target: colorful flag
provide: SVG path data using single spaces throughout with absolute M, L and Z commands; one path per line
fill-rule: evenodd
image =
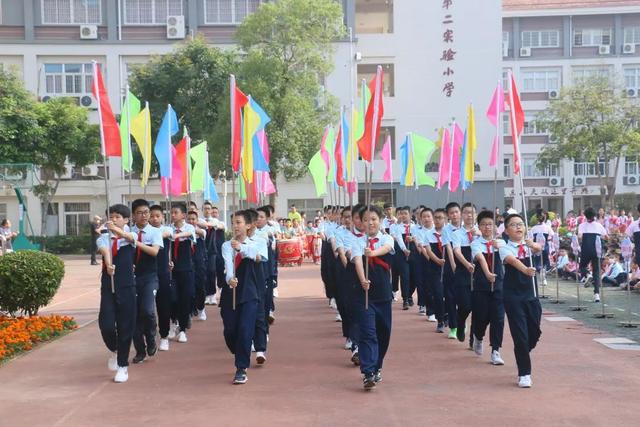
M 344 165 L 343 148 L 342 122 L 339 127 L 334 148 L 335 172 L 335 181 L 337 185 L 342 187 L 345 186 L 344 173 Z
M 235 76 L 230 75 L 230 101 L 231 131 L 231 163 L 233 172 L 238 173 L 240 169 L 240 164 L 242 144 L 242 108 L 248 103 L 248 98 L 241 90 L 236 87 Z
M 411 146 L 411 140 L 409 132 L 406 136 L 404 141 L 400 148 L 401 169 L 401 185 L 406 186 L 413 186 L 415 181 L 415 170 L 414 161 L 413 150 Z
M 369 88 L 365 79 L 362 79 L 361 86 L 361 96 L 359 105 L 359 109 L 354 109 L 354 118 L 355 116 L 354 125 L 354 138 L 356 142 L 363 136 L 364 132 L 364 128 L 365 122 L 364 122 L 366 110 L 371 98 L 371 92 Z
M 463 191 L 468 189 L 474 181 L 475 177 L 475 161 L 474 156 L 477 144 L 476 138 L 475 121 L 475 115 L 471 103 L 468 107 L 468 121 L 464 139 L 464 145 L 462 150 L 461 163 L 461 174 L 460 178 Z
M 413 158 L 413 162 L 416 188 L 423 185 L 435 186 L 435 180 L 426 173 L 425 167 L 436 149 L 436 146 L 434 142 L 422 136 L 412 133 L 410 135 Z
M 203 142 L 191 148 L 190 152 L 190 156 L 193 161 L 193 166 L 191 170 L 190 181 L 190 189 L 192 192 L 201 191 L 205 191 L 207 183 L 207 164 L 208 160 L 207 153 L 207 142 Z
M 362 137 L 358 141 L 358 146 L 361 157 L 373 166 L 373 157 L 376 143 L 380 132 L 381 122 L 384 115 L 383 96 L 383 74 L 382 67 L 378 66 L 376 75 L 371 81 L 369 85 L 372 95 L 371 99 L 367 107 L 365 118 L 364 132 Z
M 252 183 L 255 170 L 269 170 L 268 166 L 265 161 L 259 148 L 258 132 L 263 129 L 270 120 L 262 108 L 249 95 L 249 100 L 244 109 L 243 121 L 244 127 L 242 151 L 242 173 L 248 183 Z
M 189 169 L 187 158 L 188 144 L 189 146 L 188 136 L 184 136 L 176 146 L 172 147 L 174 156 L 173 155 L 172 166 L 171 186 L 172 195 L 179 196 L 188 192 L 188 173 Z
M 343 172 L 342 176 L 346 183 L 349 178 L 348 172 L 349 168 L 348 162 L 349 158 L 350 142 L 350 129 L 346 114 L 344 110 L 343 110 L 341 118 L 341 144 L 342 148 Z
M 392 162 L 391 143 L 391 139 L 390 135 L 387 135 L 386 140 L 384 144 L 381 152 L 381 156 L 385 163 L 385 169 L 384 174 L 382 178 L 384 182 L 392 182 Z
M 149 107 L 147 102 L 144 109 L 137 114 L 136 116 L 131 118 L 130 128 L 131 134 L 134 137 L 143 159 L 143 166 L 141 183 L 142 187 L 146 187 L 150 175 L 152 155 L 151 119 Z
M 451 158 L 450 168 L 449 189 L 450 192 L 456 192 L 460 182 L 460 153 L 461 149 L 464 144 L 464 133 L 458 124 L 454 122 L 453 130 L 452 145 L 450 154 Z
M 126 97 L 121 109 L 120 121 L 119 125 L 120 133 L 122 158 L 121 158 L 123 170 L 127 172 L 131 170 L 133 159 L 131 151 L 130 137 L 131 127 L 130 123 L 133 119 L 133 118 L 139 114 L 141 105 L 137 97 L 128 90 Z
M 451 139 L 449 129 L 444 128 L 442 132 L 440 157 L 439 162 L 438 178 L 437 189 L 441 189 L 449 180 L 450 176 L 451 165 L 450 163 L 452 146 L 451 148 Z
M 498 127 L 500 119 L 500 114 L 505 112 L 504 97 L 504 91 L 502 87 L 502 83 L 498 81 L 498 84 L 495 90 L 490 104 L 487 110 L 486 115 L 488 119 L 493 126 Z
M 309 171 L 315 185 L 317 197 L 319 197 L 326 194 L 326 184 L 327 172 L 325 163 L 319 150 L 311 159 L 308 166 Z
M 348 133 L 348 144 L 346 158 L 346 168 L 347 182 L 349 183 L 355 181 L 356 177 L 355 168 L 356 170 L 357 150 L 357 145 L 356 143 L 357 139 L 355 134 L 358 121 L 358 111 L 354 108 L 352 108 L 351 123 L 349 127 L 350 131 Z
M 207 172 L 206 176 L 207 182 L 204 193 L 205 200 L 207 200 L 211 202 L 217 202 L 219 201 L 219 197 L 216 189 L 214 179 Z
M 329 159 L 328 163 L 327 182 L 334 183 L 336 179 L 336 172 L 335 149 L 335 130 L 331 126 L 325 142 L 325 147 L 328 153 Z
M 508 95 L 512 136 L 514 163 L 513 171 L 514 175 L 518 175 L 520 171 L 520 143 L 519 139 L 524 127 L 524 114 L 514 78 L 512 72 L 509 73 L 510 80 L 509 97 Z
M 93 63 L 93 79 L 92 92 L 98 103 L 98 110 L 101 141 L 101 150 L 103 155 L 107 157 L 112 156 L 120 157 L 122 153 L 119 128 L 109 101 L 108 95 L 104 83 L 100 68 L 95 60 Z
M 156 138 L 156 143 L 154 149 L 154 153 L 159 163 L 160 175 L 161 177 L 172 178 L 172 148 L 171 137 L 177 134 L 179 129 L 176 113 L 169 104 Z

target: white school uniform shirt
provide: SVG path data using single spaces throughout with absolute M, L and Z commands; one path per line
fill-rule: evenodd
M 391 227 L 394 223 L 393 221 L 388 218 L 387 217 L 383 218 L 382 224 L 383 229 L 391 228 Z
M 257 254 L 261 256 L 261 262 L 268 262 L 268 238 L 255 234 L 247 239 L 252 242 L 256 249 Z
M 533 236 L 535 241 L 535 236 L 539 234 L 548 234 L 549 240 L 553 235 L 554 233 L 551 227 L 546 223 L 541 223 L 543 224 L 537 224 L 531 227 L 530 231 Z
M 163 241 L 161 229 L 153 227 L 148 223 L 142 230 L 142 243 L 150 246 L 157 245 L 161 248 L 163 248 Z M 131 230 L 137 235 L 136 240 L 140 234 L 140 230 L 138 226 L 134 225 Z
M 477 233 L 479 232 L 475 226 L 470 230 L 465 229 L 463 225 L 451 234 L 451 243 L 453 248 L 466 247 L 470 247 L 472 243 L 478 236 Z M 469 230 L 473 235 L 471 240 L 469 240 L 468 235 Z
M 366 240 L 367 238 L 365 233 L 353 228 L 350 233 L 343 236 L 343 240 L 345 253 L 347 257 L 347 259 L 351 260 L 351 256 L 352 252 L 354 246 L 362 244 L 362 245 L 366 244 Z
M 474 260 L 478 254 L 492 254 L 496 251 L 492 244 L 488 249 L 486 244 L 492 241 L 486 239 L 480 235 L 475 238 L 471 244 L 471 250 L 472 260 Z
M 439 231 L 437 231 L 434 226 L 432 229 L 424 229 L 427 230 L 423 233 L 425 244 L 425 246 L 432 243 L 437 245 L 438 241 L 438 240 L 436 236 L 436 233 L 440 234 L 440 238 L 442 246 L 446 246 L 447 243 L 449 243 L 443 233 L 444 229 L 444 228 Z
M 179 238 L 179 241 L 191 240 L 194 245 L 196 242 L 196 231 L 194 227 L 192 225 L 185 222 L 182 226 L 178 227 L 177 227 L 173 224 L 171 225 L 171 229 L 173 234 L 177 234 L 176 230 L 180 229 L 180 233 L 185 232 L 190 232 L 191 236 L 187 237 L 183 237 Z
M 605 228 L 598 221 L 594 220 L 595 221 L 589 222 L 585 221 L 578 226 L 578 236 L 581 237 L 584 233 L 591 234 L 599 234 L 603 237 L 606 237 L 608 234 Z
M 97 237 L 96 243 L 98 248 L 106 248 L 111 250 L 112 245 L 109 233 L 103 233 L 98 239 Z M 135 243 L 130 242 L 123 238 L 118 238 L 117 246 L 118 250 L 122 247 L 129 245 L 134 247 Z M 124 225 L 123 231 L 127 232 L 131 232 L 129 225 Z M 138 237 L 137 233 L 133 232 L 135 241 Z M 116 237 L 115 234 L 111 236 Z
M 631 223 L 631 224 L 626 230 L 626 235 L 633 239 L 633 234 L 639 231 L 640 231 L 640 219 Z
M 515 242 L 510 240 L 507 242 L 501 239 L 497 239 L 499 246 L 499 253 L 500 257 L 503 262 L 509 256 L 513 256 L 521 260 L 528 258 L 534 253 L 531 250 L 526 244 L 524 240 L 521 242 Z M 518 254 L 520 250 L 520 246 L 523 246 L 524 250 L 524 257 L 520 258 Z
M 418 246 L 424 246 L 429 245 L 429 233 L 431 233 L 434 231 L 434 227 L 428 228 L 421 226 L 416 232 L 416 237 L 415 235 L 417 247 Z
M 406 225 L 410 226 L 409 232 L 411 235 L 411 224 L 395 223 L 396 224 L 391 224 L 389 233 L 398 244 L 398 245 L 402 251 L 407 250 L 407 248 L 403 238 L 403 233 L 404 235 Z
M 452 235 L 461 227 L 456 227 L 451 224 L 452 223 L 446 223 L 442 230 L 442 233 L 446 241 L 447 242 L 442 244 L 447 244 L 451 243 L 452 245 L 454 236 Z
M 387 245 L 391 247 L 391 251 L 389 253 L 393 255 L 395 253 L 393 248 L 394 246 L 392 237 L 379 231 L 375 237 L 364 236 L 354 241 L 355 242 L 352 248 L 351 253 L 351 260 L 359 256 L 363 256 L 364 254 L 365 247 L 370 247 L 368 242 L 370 238 L 377 238 L 378 242 L 374 243 L 374 249 L 378 249 L 383 246 Z
M 225 276 L 227 284 L 235 277 L 234 260 L 236 252 L 231 245 L 231 241 L 227 241 L 223 243 L 221 250 L 225 266 Z M 246 238 L 244 242 L 241 243 L 241 247 L 239 252 L 243 258 L 249 258 L 255 260 L 259 252 L 258 246 L 254 240 L 253 242 L 250 238 Z
M 605 277 L 610 277 L 608 278 L 614 279 L 620 274 L 624 272 L 622 266 L 619 262 L 615 262 L 614 264 L 609 267 L 605 275 Z

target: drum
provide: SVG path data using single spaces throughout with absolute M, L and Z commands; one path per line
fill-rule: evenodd
M 280 265 L 283 266 L 289 264 L 295 264 L 293 263 L 301 264 L 303 259 L 302 256 L 302 241 L 299 239 L 289 239 L 285 240 L 278 240 L 277 243 L 278 251 L 279 255 L 278 260 Z
M 314 243 L 315 235 L 310 234 L 305 236 L 305 240 L 304 257 L 307 258 L 312 258 L 314 250 Z

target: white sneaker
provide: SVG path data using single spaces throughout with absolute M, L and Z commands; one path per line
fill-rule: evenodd
M 436 316 L 432 314 L 427 317 L 427 321 L 431 322 L 435 322 L 437 321 Z
M 198 311 L 198 320 L 203 321 L 207 320 L 207 317 L 205 309 Z
M 114 382 L 119 383 L 123 383 L 127 381 L 128 379 L 128 368 L 126 367 L 122 367 L 118 366 L 116 374 L 114 378 Z
M 351 350 L 352 344 L 352 342 L 348 337 L 345 342 L 344 349 L 347 350 Z
M 329 307 L 333 309 L 337 309 L 337 306 L 335 298 L 331 298 L 330 301 Z
M 264 352 L 257 352 L 256 357 L 256 363 L 259 365 L 261 365 L 265 363 L 266 361 L 266 356 Z
M 277 288 L 273 288 L 273 296 L 274 298 L 278 298 L 279 296 L 278 288 L 276 287 Z
M 212 294 L 211 303 L 212 305 L 216 305 L 218 304 L 217 299 L 217 297 L 215 293 L 213 296 Z
M 419 306 L 418 310 L 418 314 L 422 316 L 426 316 L 426 307 L 424 306 Z
M 186 343 L 187 341 L 187 337 L 185 332 L 184 331 L 180 331 L 182 332 L 179 332 L 177 341 L 181 343 Z
M 502 359 L 500 354 L 499 351 L 495 350 L 493 350 L 491 354 L 491 364 L 494 365 L 499 366 L 504 365 L 504 360 Z
M 335 319 L 336 322 L 342 322 L 342 319 L 340 314 L 338 313 L 337 312 Z
M 396 302 L 398 301 L 398 291 L 397 291 L 393 293 L 393 301 Z
M 594 301 L 595 303 L 599 303 L 601 301 L 600 299 L 600 295 L 598 294 L 594 294 Z
M 543 279 L 542 285 L 545 286 L 547 286 L 547 279 L 545 279 L 547 278 Z
M 473 347 L 473 351 L 479 356 L 483 354 L 483 340 L 479 340 L 478 338 L 474 336 Z
M 252 342 L 251 348 L 251 352 L 256 352 L 254 344 Z
M 172 322 L 170 325 L 169 331 L 168 334 L 168 339 L 175 339 L 176 337 L 176 330 L 177 326 L 176 324 Z
M 518 387 L 523 388 L 530 388 L 532 385 L 531 375 L 526 375 L 524 376 L 520 376 L 519 378 Z
M 211 295 L 207 295 L 205 298 L 205 305 L 211 305 L 212 303 Z
M 108 369 L 111 371 L 116 371 L 118 370 L 117 357 L 117 353 L 115 352 L 111 352 L 111 354 L 108 360 Z
M 159 347 L 158 346 L 159 351 L 168 351 L 169 349 L 169 340 L 165 338 L 161 338 L 160 340 Z

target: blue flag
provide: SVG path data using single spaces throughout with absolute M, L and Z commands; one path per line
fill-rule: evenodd
M 174 136 L 178 132 L 179 128 L 176 114 L 172 107 L 169 105 L 157 135 L 156 142 L 154 149 L 154 153 L 158 161 L 160 170 L 160 177 L 171 178 L 172 173 L 171 169 L 171 144 L 171 136 Z
M 205 193 L 204 195 L 206 200 L 213 202 L 217 202 L 219 201 L 219 197 L 216 190 L 213 178 L 209 175 L 207 175 L 207 185 L 205 188 Z

